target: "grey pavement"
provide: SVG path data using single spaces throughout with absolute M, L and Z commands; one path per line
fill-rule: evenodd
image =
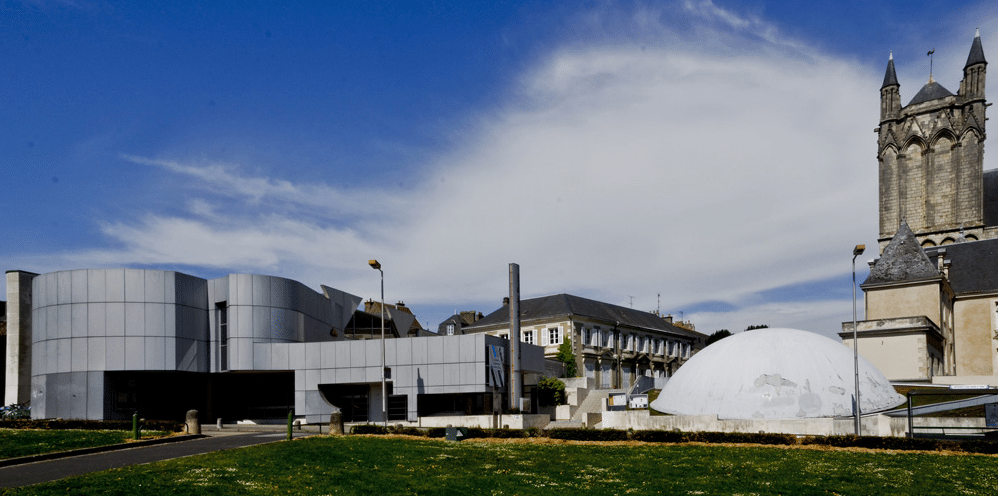
M 238 448 L 286 440 L 286 432 L 270 431 L 258 432 L 206 432 L 207 437 L 151 446 L 139 447 L 16 465 L 0 468 L 0 488 L 26 486 L 99 471 L 184 457 L 211 452 Z M 307 432 L 294 432 L 294 438 L 309 436 L 315 434 Z

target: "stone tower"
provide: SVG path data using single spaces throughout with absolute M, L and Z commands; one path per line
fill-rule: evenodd
M 985 187 L 995 182 L 982 171 L 985 134 L 985 86 L 986 64 L 979 30 L 973 41 L 958 93 L 954 95 L 929 76 L 929 80 L 906 106 L 901 107 L 899 87 L 892 54 L 889 60 L 881 91 L 880 125 L 876 130 L 878 134 L 879 186 L 880 202 L 879 244 L 882 252 L 903 221 L 907 224 L 924 247 L 948 244 L 962 239 L 971 240 L 998 238 L 998 218 L 994 219 L 985 203 L 986 196 L 990 196 Z

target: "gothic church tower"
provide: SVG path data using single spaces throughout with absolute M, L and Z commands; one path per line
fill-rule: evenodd
M 877 129 L 878 143 L 880 211 L 879 244 L 882 251 L 903 222 L 907 223 L 923 247 L 947 244 L 963 239 L 970 240 L 998 238 L 998 209 L 985 204 L 985 196 L 991 196 L 986 187 L 991 184 L 998 186 L 998 174 L 985 176 L 983 169 L 983 158 L 985 134 L 985 84 L 986 64 L 979 30 L 973 41 L 958 94 L 954 95 L 934 80 L 930 74 L 929 80 L 906 106 L 901 107 L 899 87 L 892 54 L 889 60 L 881 91 L 880 125 Z

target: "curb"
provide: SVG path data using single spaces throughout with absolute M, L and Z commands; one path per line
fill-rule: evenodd
M 209 437 L 205 435 L 191 434 L 186 435 L 168 436 L 154 439 L 142 440 L 135 442 L 109 445 L 96 447 L 41 454 L 15 458 L 0 460 L 0 467 L 5 467 L 50 460 L 119 450 L 157 445 L 199 439 Z

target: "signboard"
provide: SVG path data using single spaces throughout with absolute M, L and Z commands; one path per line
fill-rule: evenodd
M 985 404 L 985 419 L 987 427 L 998 427 L 998 404 L 995 403 Z
M 504 345 L 487 345 L 486 355 L 487 359 L 486 385 L 496 388 L 504 388 L 506 383 L 505 378 L 506 370 L 504 356 Z
M 627 404 L 627 395 L 623 393 L 611 393 L 608 398 L 608 410 L 615 411 L 626 410 Z
M 648 396 L 645 394 L 639 394 L 637 395 L 631 395 L 629 402 L 629 407 L 632 409 L 644 409 L 648 408 Z

